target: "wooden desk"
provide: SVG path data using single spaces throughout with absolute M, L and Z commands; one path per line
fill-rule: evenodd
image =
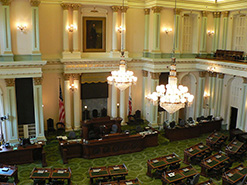
M 206 144 L 209 146 L 216 144 L 218 141 L 224 137 L 224 134 L 219 133 L 215 132 L 212 133 L 208 136 L 206 140 Z
M 121 176 L 126 177 L 124 176 L 128 175 L 128 171 L 126 166 L 123 164 L 124 165 L 120 165 L 108 166 L 108 170 L 111 177 L 117 176 Z
M 165 173 L 165 176 L 163 173 L 161 180 L 163 185 L 173 183 L 179 181 L 180 181 L 187 178 L 192 177 L 197 174 L 199 173 L 191 166 L 186 166 L 188 167 L 185 167 L 178 169 L 170 171 Z M 172 172 L 176 176 L 170 176 Z
M 132 183 L 132 185 L 141 185 L 141 184 L 137 178 L 136 179 L 128 180 L 120 180 L 119 182 L 115 181 L 106 182 L 102 182 L 101 185 L 126 185 L 128 183 Z
M 33 144 L 35 145 L 31 145 L 24 147 L 20 146 L 16 149 L 18 150 L 13 150 L 13 147 L 7 148 L 3 147 L 1 151 L 0 149 L 0 163 L 13 165 L 14 164 L 18 164 L 33 163 L 35 159 L 36 160 L 39 160 L 39 158 L 42 162 L 42 166 L 47 166 L 46 159 L 46 155 L 44 150 L 43 149 L 43 145 L 39 144 Z
M 233 155 L 237 153 L 240 149 L 242 146 L 243 148 L 244 143 L 241 142 L 236 139 L 233 139 L 227 146 L 225 150 L 225 152 L 229 155 Z
M 235 184 L 237 182 L 242 180 L 247 173 L 247 167 L 245 167 L 242 164 L 238 165 L 238 166 L 234 168 L 229 170 L 222 175 L 222 185 Z
M 14 182 L 17 184 L 19 182 L 18 177 L 18 168 L 16 166 L 6 165 L 0 165 L 0 176 L 3 176 L 5 178 L 14 177 Z M 3 171 L 4 168 L 8 168 L 8 171 Z
M 47 180 L 45 179 L 50 179 L 52 171 L 52 169 L 50 168 L 34 168 L 32 172 L 31 171 L 31 175 L 30 178 L 33 179 L 42 179 Z
M 178 163 L 182 160 L 179 157 L 174 154 L 169 154 L 171 155 L 168 155 L 152 159 L 147 161 L 147 171 L 146 175 L 152 177 L 153 177 L 152 172 L 152 170 L 156 170 L 156 169 L 164 167 L 172 164 Z
M 206 150 L 210 148 L 202 143 L 198 143 L 198 144 L 192 146 L 184 150 L 184 158 L 183 162 L 186 164 L 190 164 L 189 162 L 189 158 L 190 158 L 197 155 L 202 153 L 206 151 Z
M 51 177 L 49 178 L 54 179 L 58 179 L 67 180 L 68 184 L 69 185 L 71 184 L 71 175 L 72 173 L 70 168 L 55 168 L 53 169 L 52 170 Z
M 206 178 L 207 176 L 207 170 L 211 169 L 220 164 L 225 162 L 226 161 L 230 159 L 229 157 L 219 153 L 217 153 L 213 155 L 206 158 L 207 159 L 202 160 L 200 164 L 201 168 L 201 175 L 205 176 Z
M 196 184 L 199 185 L 214 185 L 216 184 L 211 181 L 213 180 L 209 180 Z

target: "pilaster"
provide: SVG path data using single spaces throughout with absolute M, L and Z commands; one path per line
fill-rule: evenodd
M 147 52 L 149 51 L 149 25 L 150 13 L 150 9 L 146 9 L 148 8 L 144 9 L 144 12 L 145 16 L 144 14 L 145 20 L 145 26 L 144 30 L 145 28 L 144 33 L 145 31 L 144 38 L 144 50 L 142 51 Z
M 174 39 L 175 51 L 173 52 L 177 53 L 180 53 L 180 31 L 179 33 L 180 29 L 180 21 L 181 15 L 180 17 L 181 9 L 176 9 L 174 10 L 175 22 L 175 26 L 176 24 L 174 31 L 174 36 L 175 34 Z
M 207 39 L 207 13 L 208 12 L 204 11 L 202 13 L 202 21 L 201 30 L 201 34 L 200 49 L 200 53 L 206 53 L 207 49 L 206 45 L 207 41 L 206 43 Z
M 210 93 L 209 100 L 209 115 L 213 114 L 214 113 L 216 94 L 215 95 L 216 91 L 215 93 L 216 85 L 216 79 L 217 73 L 211 73 L 210 71 L 209 76 L 209 89 Z
M 117 87 L 114 85 L 112 85 L 111 88 L 112 88 L 111 91 L 112 89 L 111 93 L 112 91 L 111 96 L 112 94 L 111 101 L 111 117 L 114 118 L 118 117 L 117 112 Z
M 220 25 L 220 18 L 221 12 L 213 12 L 214 24 L 214 33 L 213 38 L 212 53 L 214 53 L 218 48 L 219 41 Z
M 69 55 L 72 53 L 69 50 L 69 34 L 67 28 L 69 25 L 69 10 L 68 12 L 70 5 L 71 4 L 66 3 L 62 3 L 61 6 L 63 9 L 63 58 L 68 58 L 68 54 Z
M 111 7 L 113 12 L 112 23 L 112 47 L 111 56 L 114 57 L 119 57 L 119 52 L 117 48 L 118 43 L 117 36 L 118 30 L 117 32 L 118 24 L 118 20 L 117 22 L 118 16 L 118 10 L 120 9 L 119 6 L 113 6 Z
M 125 94 L 125 90 L 121 91 L 120 92 L 120 116 L 123 120 L 122 119 L 121 125 L 126 125 L 126 110 L 127 112 L 126 107 L 126 101 Z
M 71 6 L 73 10 L 73 25 L 75 29 L 73 29 L 73 50 L 72 54 L 73 58 L 81 59 L 79 58 L 81 58 L 81 54 L 79 50 L 79 34 L 78 27 L 79 23 L 78 20 L 79 16 L 77 15 L 79 15 L 78 10 L 80 9 L 81 5 L 79 4 L 71 4 Z
M 121 46 L 122 44 L 121 49 L 123 51 L 125 51 L 125 57 L 128 58 L 128 52 L 126 50 L 126 15 L 128 8 L 127 6 L 122 6 L 120 7 L 121 13 L 121 24 L 122 28 L 121 39 Z
M 156 6 L 154 7 L 152 7 L 153 13 L 153 45 L 152 52 L 156 52 L 160 53 L 161 52 L 160 49 L 160 15 L 161 17 L 160 13 L 162 9 L 162 7 Z
M 227 41 L 228 27 L 228 23 L 229 17 L 228 19 L 229 13 L 229 11 L 225 11 L 224 13 L 223 11 L 223 32 L 222 45 L 222 49 L 225 50 L 227 49 Z
M 71 115 L 72 115 L 71 109 L 72 109 L 71 103 L 70 92 L 69 85 L 70 87 L 70 80 L 71 74 L 64 74 L 64 93 L 65 99 L 64 97 L 65 113 L 65 121 L 66 131 L 71 131 L 72 129 L 72 119 Z
M 247 105 L 246 101 L 247 97 L 246 99 L 247 93 L 247 78 L 243 78 L 243 87 L 242 102 L 240 112 L 240 119 L 237 120 L 239 120 L 237 124 L 237 128 L 239 128 L 243 130 L 245 130 L 246 126 L 246 121 Z
M 197 93 L 198 91 L 197 95 L 197 99 L 196 103 L 197 101 L 196 108 L 196 117 L 202 116 L 203 114 L 203 101 L 204 95 L 205 83 L 205 79 L 206 71 L 200 71 L 199 74 L 198 86 Z
M 224 74 L 220 73 L 222 74 L 218 74 L 217 83 L 217 87 L 216 85 L 217 89 L 217 92 L 216 90 L 217 95 L 216 102 L 216 115 L 214 115 L 218 117 L 220 116 L 222 100 L 223 86 Z
M 142 117 L 146 119 L 147 109 L 147 101 L 146 97 L 148 93 L 148 71 L 142 70 L 143 81 L 142 90 Z

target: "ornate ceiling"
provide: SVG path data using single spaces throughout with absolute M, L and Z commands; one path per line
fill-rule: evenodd
M 196 10 L 217 11 L 225 11 L 240 10 L 245 8 L 243 7 L 247 7 L 247 0 L 177 0 L 177 8 L 187 9 L 192 10 Z M 175 0 L 125 0 L 125 5 L 135 8 L 149 8 L 155 6 L 160 6 L 170 8 L 174 8 L 175 4 Z M 122 0 L 41 0 L 41 3 L 80 3 L 86 5 L 94 5 L 107 6 L 118 5 L 118 6 L 122 5 Z

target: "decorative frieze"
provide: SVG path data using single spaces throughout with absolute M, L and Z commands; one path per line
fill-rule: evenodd
M 43 80 L 43 78 L 41 77 L 35 77 L 34 79 L 33 77 L 34 85 L 41 85 Z
M 30 0 L 30 5 L 34 7 L 38 7 L 40 5 L 41 1 L 39 0 Z
M 9 87 L 15 86 L 15 78 L 10 78 L 12 79 L 5 79 L 6 86 Z

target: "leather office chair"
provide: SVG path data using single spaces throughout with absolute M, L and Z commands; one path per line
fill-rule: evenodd
M 65 131 L 65 124 L 61 122 L 57 122 L 59 123 L 56 123 L 57 135 L 62 135 Z
M 107 110 L 108 109 L 104 108 L 102 109 L 101 110 L 101 117 L 106 117 L 107 115 Z
M 173 122 L 170 122 L 169 126 L 171 127 L 169 128 L 174 128 L 176 124 L 175 121 L 171 121 Z
M 188 178 L 186 184 L 191 185 L 196 185 L 197 184 L 199 180 L 200 174 L 196 174 L 192 179 Z
M 47 119 L 47 123 L 48 131 L 47 129 L 49 135 L 50 132 L 54 132 L 55 131 L 54 126 L 54 120 L 52 118 L 48 118 L 50 119 Z
M 76 133 L 74 131 L 70 131 L 68 137 L 70 139 L 75 139 L 76 137 Z
M 246 185 L 247 183 L 247 175 L 245 175 L 243 179 L 242 180 L 242 181 L 236 183 L 235 185 Z

